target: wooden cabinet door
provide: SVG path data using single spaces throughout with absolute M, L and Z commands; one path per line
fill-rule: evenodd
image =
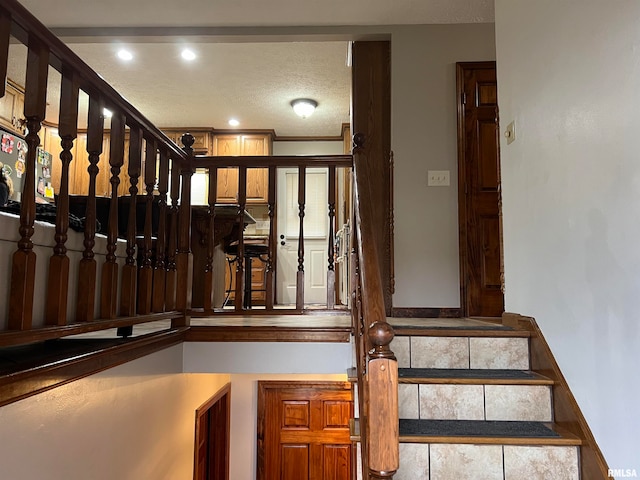
M 11 131 L 17 132 L 16 122 L 17 118 L 21 118 L 23 115 L 23 110 L 24 103 L 23 96 L 9 85 L 7 84 L 5 94 L 0 100 L 0 126 L 8 129 Z M 22 110 L 19 110 L 21 104 L 22 106 Z M 22 100 L 18 98 L 22 96 Z
M 338 382 L 258 382 L 258 480 L 350 480 L 352 476 L 352 445 L 350 441 L 348 423 L 353 414 L 353 408 L 351 388 L 349 384 Z
M 257 156 L 270 155 L 271 148 L 269 135 L 261 134 L 242 135 L 234 134 L 230 135 L 215 135 L 213 145 L 213 156 Z M 246 193 L 247 203 L 253 204 L 260 203 L 265 204 L 268 200 L 268 169 L 251 168 L 247 170 L 247 188 Z M 238 169 L 234 168 L 218 169 L 217 196 L 217 203 L 237 203 L 238 183 Z
M 237 203 L 238 181 L 238 168 L 226 168 L 224 169 L 219 169 L 217 173 L 217 195 L 216 200 L 220 203 Z M 219 135 L 214 138 L 213 156 L 237 156 L 241 154 L 241 149 L 240 136 L 236 135 Z

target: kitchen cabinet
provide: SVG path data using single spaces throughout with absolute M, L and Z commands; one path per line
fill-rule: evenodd
M 213 156 L 266 156 L 271 155 L 272 137 L 270 133 L 258 133 L 256 134 L 221 134 L 213 136 Z M 247 204 L 266 204 L 268 200 L 268 168 L 252 168 L 247 170 L 247 183 L 246 192 Z M 237 203 L 238 185 L 238 168 L 233 168 L 218 169 L 217 194 L 217 203 Z
M 8 80 L 6 83 L 6 88 L 5 95 L 0 100 L 0 126 L 5 129 L 20 135 L 25 135 L 26 131 L 26 125 L 24 121 L 24 91 Z
M 87 169 L 89 165 L 88 159 L 89 155 L 86 149 L 87 143 L 87 133 L 79 133 L 71 151 L 73 158 L 69 167 L 69 194 L 74 195 L 87 195 L 89 187 L 89 177 Z M 56 193 L 60 192 L 61 170 L 60 154 L 62 150 L 60 137 L 56 128 L 47 126 L 41 132 L 41 141 L 43 149 L 52 154 L 53 161 L 51 182 Z M 111 168 L 109 164 L 110 144 L 110 136 L 107 132 L 103 137 L 103 149 L 98 166 L 99 170 L 96 180 L 96 196 L 111 196 Z M 128 172 L 128 150 L 129 144 L 127 136 L 125 140 L 125 148 L 124 163 L 121 169 L 118 196 L 128 195 L 130 186 Z M 139 191 L 145 190 L 141 178 L 138 184 Z
M 210 128 L 204 129 L 174 128 L 163 128 L 162 130 L 181 150 L 183 147 L 181 138 L 184 133 L 189 132 L 194 138 L 194 143 L 192 147 L 196 155 L 211 155 L 211 146 L 212 142 L 211 140 L 212 132 Z

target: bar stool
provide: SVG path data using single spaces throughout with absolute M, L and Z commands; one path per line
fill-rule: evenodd
M 263 263 L 267 263 L 269 250 L 268 245 L 260 244 L 244 243 L 244 280 L 243 303 L 243 309 L 252 309 L 252 291 L 263 292 L 267 290 L 265 288 L 252 290 L 252 263 L 253 259 L 257 259 Z M 234 258 L 227 258 L 230 270 L 233 263 L 237 262 L 238 254 L 238 244 L 234 243 L 225 250 L 225 253 Z M 234 291 L 234 285 L 230 285 L 226 292 L 226 298 L 223 306 L 225 307 L 231 292 Z M 231 282 L 231 274 L 230 279 Z

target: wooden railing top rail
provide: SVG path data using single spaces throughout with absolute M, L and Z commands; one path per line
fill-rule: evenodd
M 312 167 L 327 167 L 331 166 L 340 167 L 351 167 L 353 163 L 353 156 L 344 154 L 346 155 L 297 155 L 275 156 L 195 156 L 192 162 L 192 166 L 199 168 L 217 167 L 219 168 L 236 167 L 261 168 L 273 166 L 280 167 L 297 167 L 301 166 Z
M 50 53 L 49 64 L 57 70 L 62 73 L 63 68 L 69 68 L 76 72 L 81 89 L 89 93 L 99 93 L 103 98 L 106 107 L 122 113 L 126 116 L 127 125 L 139 127 L 145 132 L 145 136 L 149 136 L 169 149 L 172 158 L 186 160 L 187 154 L 176 145 L 169 138 L 90 67 L 28 11 L 17 0 L 3 0 L 0 9 L 10 14 L 12 22 L 11 27 L 11 34 L 27 46 L 30 41 L 36 41 L 46 46 Z
M 362 309 L 363 315 L 369 325 L 375 322 L 386 322 L 382 277 L 379 264 L 376 243 L 367 239 L 374 239 L 378 233 L 373 230 L 373 216 L 371 206 L 376 200 L 372 195 L 366 165 L 361 162 L 365 159 L 358 155 L 358 144 L 354 150 L 354 188 L 356 204 L 354 211 L 356 236 L 359 240 L 357 244 L 360 270 L 360 280 L 362 287 Z

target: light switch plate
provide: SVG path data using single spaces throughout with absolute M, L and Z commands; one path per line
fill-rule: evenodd
M 516 138 L 516 134 L 515 121 L 513 121 L 507 125 L 506 129 L 504 134 L 507 140 L 507 144 L 511 144 Z
M 428 186 L 450 186 L 450 171 L 438 171 L 432 170 L 434 171 L 428 171 Z

